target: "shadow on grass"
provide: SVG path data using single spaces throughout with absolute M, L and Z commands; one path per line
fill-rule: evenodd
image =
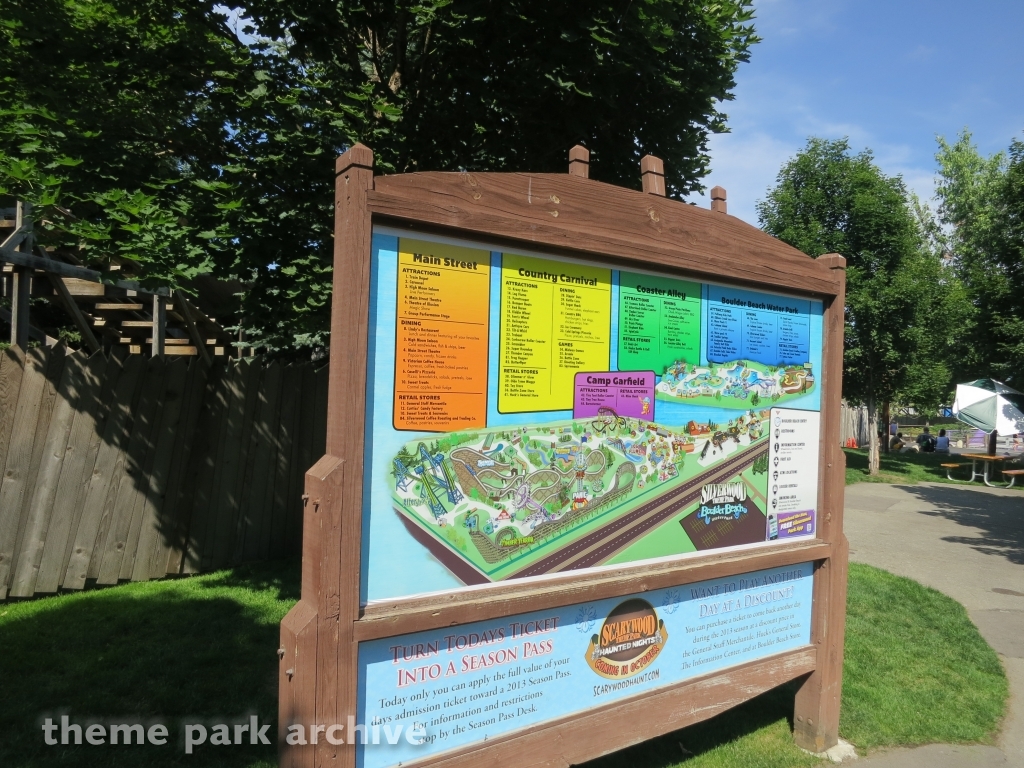
M 197 583 L 206 589 L 225 588 L 275 592 L 279 600 L 297 601 L 300 597 L 301 579 L 300 563 L 296 561 L 281 561 L 277 562 L 253 564 L 238 566 L 228 570 L 216 572 L 203 577 Z
M 704 765 L 727 768 L 755 765 L 770 768 L 774 766 L 811 766 L 820 764 L 818 759 L 800 751 L 792 741 L 792 718 L 798 681 L 774 689 L 711 719 L 583 764 L 581 768 L 621 768 L 625 766 L 642 766 L 646 768 L 666 768 L 683 764 L 688 768 L 699 768 Z
M 276 722 L 278 624 L 298 594 L 298 563 L 276 563 L 178 580 L 125 585 L 110 589 L 0 606 L 0 678 L 4 694 L 0 698 L 0 764 L 8 768 L 31 768 L 47 766 L 276 766 L 276 724 L 269 731 L 271 746 L 202 746 L 191 755 L 183 754 L 184 723 L 245 722 L 255 714 L 262 724 Z M 78 723 L 164 723 L 170 732 L 165 746 L 45 745 L 41 725 L 47 716 L 59 723 L 61 714 Z
M 942 537 L 944 541 L 967 545 L 984 554 L 1001 556 L 1016 564 L 1024 564 L 1024 497 L 987 493 L 965 488 L 920 486 L 907 488 L 907 492 L 927 503 L 931 509 L 921 510 L 920 514 L 946 518 L 963 526 L 980 530 L 982 535 Z

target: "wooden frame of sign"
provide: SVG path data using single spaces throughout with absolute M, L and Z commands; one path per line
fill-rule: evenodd
M 286 744 L 288 725 L 344 723 L 357 711 L 357 663 L 360 642 L 681 585 L 768 568 L 814 562 L 811 644 L 623 700 L 609 703 L 419 761 L 414 764 L 453 766 L 568 766 L 704 720 L 787 681 L 801 679 L 795 705 L 795 742 L 818 753 L 837 743 L 844 636 L 848 547 L 843 531 L 844 460 L 839 437 L 846 261 L 836 254 L 813 259 L 724 212 L 719 198 L 708 211 L 665 197 L 661 160 L 649 156 L 642 162 L 644 193 L 587 179 L 589 154 L 581 146 L 571 150 L 569 174 L 479 173 L 419 173 L 374 177 L 372 151 L 357 143 L 336 162 L 336 215 L 327 453 L 306 474 L 301 599 L 281 623 L 279 737 L 283 766 L 356 766 L 356 747 L 351 744 Z M 823 302 L 818 525 L 814 536 L 744 551 L 695 553 L 681 558 L 608 567 L 465 590 L 360 605 L 360 577 L 372 227 L 378 224 L 469 238 L 616 265 L 655 268 L 685 278 L 718 278 L 743 286 L 780 290 Z

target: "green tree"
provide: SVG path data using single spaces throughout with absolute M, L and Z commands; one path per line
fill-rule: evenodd
M 639 157 L 650 152 L 665 159 L 669 193 L 678 196 L 699 188 L 708 168 L 707 137 L 726 128 L 722 104 L 732 98 L 735 70 L 756 42 L 751 0 L 702 4 L 679 0 L 554 3 L 536 0 L 322 3 L 309 0 L 264 0 L 219 4 L 206 0 L 8 0 L 0 27 L 0 124 L 26 123 L 29 128 L 0 136 L 0 195 L 48 205 L 51 245 L 71 248 L 90 243 L 85 259 L 97 265 L 116 251 L 136 265 L 139 277 L 181 285 L 203 271 L 242 281 L 239 315 L 251 339 L 270 350 L 326 348 L 332 263 L 333 157 L 358 140 L 374 149 L 379 171 L 484 170 L 565 171 L 567 149 L 579 142 L 591 149 L 594 178 L 637 187 Z M 226 14 L 248 20 L 233 29 Z M 33 162 L 33 176 L 21 163 Z
M 956 372 L 961 380 L 991 376 L 1020 385 L 1024 380 L 1024 275 L 1021 268 L 1024 251 L 1024 144 L 1014 140 L 1008 153 L 1000 152 L 988 157 L 981 156 L 968 131 L 963 131 L 952 144 L 940 138 L 937 159 L 939 170 L 937 193 L 939 199 L 938 218 L 946 227 L 935 239 L 948 253 L 975 309 L 975 323 L 960 338 L 960 364 Z
M 6 206 L 15 197 L 35 204 L 36 238 L 44 246 L 73 249 L 83 261 L 101 268 L 113 258 L 124 264 L 123 273 L 174 285 L 213 268 L 215 258 L 230 241 L 224 206 L 230 206 L 218 180 L 230 134 L 223 108 L 237 97 L 210 87 L 221 70 L 236 70 L 243 48 L 224 25 L 216 29 L 212 3 L 163 0 L 88 2 L 84 0 L 13 0 L 5 4 L 0 29 L 0 193 Z
M 780 170 L 777 185 L 757 207 L 763 229 L 813 257 L 835 252 L 847 258 L 846 322 L 843 388 L 845 398 L 867 404 L 871 437 L 877 435 L 879 406 L 893 400 L 914 381 L 914 371 L 929 371 L 943 377 L 941 364 L 964 313 L 956 304 L 959 294 L 951 289 L 957 278 L 926 245 L 901 177 L 887 177 L 876 165 L 870 151 L 853 154 L 846 140 L 832 141 L 811 138 L 806 147 Z M 869 465 L 872 474 L 878 471 L 878 443 L 871 439 Z

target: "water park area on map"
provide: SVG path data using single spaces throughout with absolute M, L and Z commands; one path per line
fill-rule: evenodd
M 799 366 L 770 366 L 751 361 L 738 360 L 718 365 L 698 366 L 678 361 L 669 366 L 656 387 L 656 398 L 664 400 L 676 400 L 698 405 L 713 405 L 724 408 L 755 408 L 764 404 L 773 404 L 809 393 L 816 386 L 812 363 L 806 362 Z

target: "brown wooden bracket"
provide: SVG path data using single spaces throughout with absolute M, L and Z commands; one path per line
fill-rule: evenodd
M 664 175 L 664 165 L 663 160 L 652 155 L 647 155 L 641 159 L 642 186 L 643 192 L 661 196 L 666 196 L 666 189 Z
M 580 145 L 576 145 L 569 151 L 569 167 L 568 171 L 570 175 L 585 178 L 589 178 L 589 170 L 590 154 L 589 150 Z
M 833 253 L 829 253 L 818 257 L 817 261 L 825 265 L 830 269 L 846 270 L 847 260 L 839 254 Z
M 711 210 L 722 213 L 727 213 L 727 196 L 725 188 L 718 186 L 714 186 L 711 191 Z
M 372 150 L 360 143 L 356 143 L 348 150 L 337 158 L 335 175 L 340 175 L 352 169 L 360 169 L 373 171 L 374 161 Z

